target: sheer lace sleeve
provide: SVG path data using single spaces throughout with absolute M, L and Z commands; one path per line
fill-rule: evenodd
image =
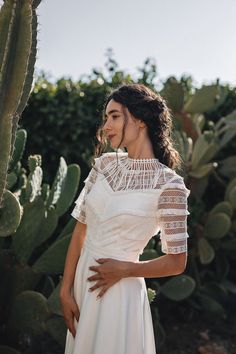
M 157 213 L 158 223 L 160 227 L 161 233 L 161 249 L 163 253 L 172 254 L 181 253 L 187 251 L 187 239 L 189 236 L 187 232 L 187 215 L 191 214 L 189 213 L 188 209 L 187 199 L 190 193 L 190 189 L 187 189 L 181 176 L 177 175 L 171 181 L 166 183 L 162 189 L 158 202 L 158 208 Z
M 86 224 L 86 214 L 85 203 L 87 192 L 88 194 L 96 180 L 98 172 L 93 168 L 92 167 L 87 177 L 83 182 L 85 184 L 78 197 L 75 201 L 75 206 L 71 214 L 73 217 L 82 223 Z M 98 168 L 99 162 L 99 158 L 95 158 L 95 167 Z

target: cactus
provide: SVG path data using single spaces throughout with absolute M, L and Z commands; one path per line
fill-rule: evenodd
M 53 243 L 43 255 L 35 262 L 33 266 L 33 270 L 36 272 L 42 273 L 57 274 L 62 274 L 63 272 L 64 267 L 64 263 L 68 246 L 71 238 L 71 234 L 65 236 L 59 240 Z
M 10 160 L 9 167 L 9 171 L 11 171 L 16 168 L 17 163 L 20 161 L 23 155 L 26 143 L 27 135 L 27 134 L 26 130 L 23 129 L 19 129 L 16 133 L 16 138 L 13 153 L 12 159 Z
M 226 177 L 232 178 L 236 178 L 236 156 L 230 156 L 220 161 L 221 163 L 221 167 L 220 165 L 219 170 L 220 174 Z
M 217 109 L 224 101 L 228 93 L 228 91 L 227 87 L 220 86 L 219 84 L 215 85 L 212 85 L 208 86 L 204 85 L 199 89 L 197 89 L 194 95 L 185 103 L 184 110 L 190 113 L 203 113 L 212 111 Z
M 59 167 L 54 180 L 53 183 L 47 202 L 47 208 L 49 208 L 56 204 L 58 202 L 61 192 L 62 188 L 66 178 L 67 172 L 67 165 L 63 157 L 61 157 L 60 160 Z
M 2 278 L 2 296 L 1 302 L 6 304 L 11 307 L 16 296 L 22 292 L 29 289 L 35 289 L 42 277 L 42 274 L 37 274 L 33 271 L 31 267 L 27 265 L 11 264 L 11 260 L 6 260 L 4 264 L 2 270 L 3 268 L 4 275 Z M 1 251 L 0 257 L 3 259 L 4 255 Z
M 218 131 L 218 135 L 224 133 L 219 142 L 220 148 L 221 149 L 227 145 L 227 143 L 231 141 L 235 135 L 236 127 L 236 110 L 234 110 L 234 111 L 222 118 L 216 125 Z M 220 130 L 219 128 L 220 125 Z
M 215 138 L 212 132 L 204 132 L 203 134 L 199 135 L 199 136 L 194 145 L 191 164 L 193 170 L 200 166 L 198 165 L 203 165 L 212 159 L 218 151 L 219 150 L 219 146 L 215 140 Z
M 33 202 L 37 196 L 41 195 L 41 186 L 43 178 L 43 172 L 41 166 L 41 156 L 39 155 L 35 155 L 33 156 L 29 156 L 28 161 L 28 162 L 30 173 L 27 179 L 27 183 L 26 185 L 24 197 L 25 197 L 25 201 Z
M 180 83 L 174 78 L 170 78 L 164 83 L 164 87 L 160 92 L 160 93 L 166 100 L 168 105 L 171 109 L 172 111 L 177 112 L 181 112 L 184 104 L 184 92 L 183 85 Z
M 61 306 L 59 298 L 59 294 L 61 283 L 60 281 L 59 284 L 57 286 L 50 295 L 48 299 L 48 307 L 51 313 L 54 314 L 62 316 Z
M 226 314 L 224 309 L 222 305 L 217 301 L 203 292 L 199 292 L 196 296 L 197 296 L 198 300 L 200 303 L 203 310 L 210 314 L 215 314 L 213 315 L 218 316 L 224 319 L 226 318 Z
M 216 239 L 224 237 L 228 232 L 230 230 L 231 224 L 231 220 L 228 215 L 222 212 L 218 212 L 210 215 L 209 216 L 205 226 L 204 233 L 208 239 Z
M 13 235 L 13 246 L 17 256 L 22 262 L 27 263 L 33 251 L 40 245 L 48 239 L 49 239 L 56 229 L 58 222 L 58 218 L 66 212 L 72 203 L 77 190 L 80 176 L 80 170 L 79 166 L 74 164 L 67 166 L 65 160 L 61 159 L 62 160 L 67 172 L 65 176 L 63 172 L 63 180 L 60 176 L 60 189 L 58 186 L 56 199 L 52 196 L 55 195 L 55 181 L 51 190 L 49 185 L 44 185 L 44 190 L 41 185 L 42 181 L 41 177 L 38 179 L 34 177 L 41 165 L 41 155 L 34 155 L 29 158 L 30 173 L 26 183 L 26 187 L 22 189 L 22 195 L 20 196 L 20 200 L 23 204 L 24 212 L 20 225 Z M 48 202 L 49 193 L 51 195 L 51 201 L 54 200 L 54 204 Z M 40 171 L 40 177 L 42 174 Z
M 215 256 L 215 252 L 213 248 L 209 243 L 207 239 L 203 237 L 201 237 L 198 241 L 198 250 L 200 261 L 201 263 L 206 265 L 207 264 L 211 263 Z
M 0 216 L 0 236 L 6 237 L 14 233 L 19 225 L 22 217 L 23 210 L 18 200 L 13 193 L 9 192 L 11 191 L 6 190 L 4 195 L 3 202 L 1 211 Z
M 210 163 L 203 165 L 194 169 L 189 172 L 189 176 L 197 178 L 201 178 L 205 177 L 211 173 L 215 168 L 217 166 L 216 163 Z
M 236 186 L 236 178 L 233 178 L 229 183 L 227 186 L 226 190 L 225 191 L 225 195 L 224 199 L 227 201 L 230 201 L 230 196 L 231 192 Z
M 185 299 L 189 297 L 193 292 L 196 286 L 195 280 L 191 277 L 187 275 L 183 275 L 181 274 L 172 278 L 164 283 L 161 288 L 161 293 L 167 297 L 168 298 L 174 301 L 180 301 Z
M 157 258 L 158 254 L 156 250 L 154 249 L 146 249 L 146 247 L 143 251 L 143 252 L 140 257 L 141 262 L 142 261 L 145 261 L 150 259 L 154 259 Z
M 185 162 L 189 161 L 192 154 L 193 145 L 193 141 L 189 136 L 188 138 L 186 132 L 177 130 L 174 132 L 175 138 L 175 140 L 178 141 L 178 150 L 184 162 Z
M 62 317 L 59 319 L 55 317 L 41 321 L 36 309 L 37 306 L 41 314 L 46 313 L 53 315 L 52 309 L 49 309 L 49 302 L 41 295 L 49 296 L 55 289 L 54 280 L 47 274 L 62 274 L 64 267 L 64 262 L 72 231 L 72 222 L 63 230 L 68 233 L 50 245 L 42 246 L 42 244 L 50 238 L 54 232 L 58 224 L 57 204 L 46 207 L 47 203 L 47 197 L 50 191 L 50 186 L 43 184 L 44 188 L 37 182 L 37 188 L 33 185 L 33 175 L 41 163 L 41 155 L 30 156 L 29 163 L 30 172 L 28 176 L 22 168 L 19 169 L 18 161 L 13 170 L 18 173 L 19 180 L 24 174 L 26 181 L 18 194 L 23 203 L 22 207 L 17 199 L 14 195 L 16 201 L 24 212 L 17 229 L 9 229 L 8 234 L 12 236 L 10 246 L 12 264 L 6 262 L 4 254 L 0 253 L 0 269 L 4 276 L 3 289 L 7 290 L 1 293 L 0 301 L 8 304 L 7 309 L 11 308 L 11 315 L 7 314 L 3 314 L 7 319 L 9 318 L 6 329 L 7 334 L 12 333 L 11 338 L 17 347 L 21 348 L 29 345 L 35 336 L 46 331 L 61 345 L 63 336 L 66 332 Z M 79 182 L 80 172 L 79 166 L 74 164 L 68 166 L 63 185 L 59 192 L 57 201 L 60 202 L 60 215 L 69 208 L 77 191 Z M 11 225 L 14 225 L 12 218 L 18 215 L 12 213 L 10 217 L 4 214 L 0 214 L 4 220 L 11 221 Z M 33 309 L 37 320 L 30 317 L 30 312 L 25 311 L 24 304 L 27 300 L 29 311 Z M 14 322 L 13 313 L 19 314 L 21 319 Z M 32 187 L 28 189 L 27 198 L 25 192 L 30 179 Z M 2 221 L 2 235 L 6 236 L 6 228 L 3 228 L 4 224 Z M 37 285 L 40 289 L 42 294 L 34 292 Z M 5 196 L 9 195 L 9 199 L 13 195 L 10 191 L 6 191 Z M 63 193 L 69 194 L 63 199 Z M 8 207 L 1 210 L 4 211 L 10 210 Z M 57 303 L 59 308 L 59 299 L 57 294 Z M 44 254 L 45 246 L 48 250 Z M 38 190 L 35 196 L 34 189 Z M 28 320 L 29 327 L 25 324 Z M 47 273 L 44 278 L 43 273 Z M 35 198 L 31 197 L 33 193 Z
M 11 338 L 13 343 L 22 345 L 26 341 L 29 339 L 30 341 L 32 337 L 44 332 L 46 328 L 46 321 L 48 320 L 50 313 L 47 304 L 47 299 L 41 294 L 37 292 L 33 291 L 24 291 L 17 296 L 12 307 L 7 324 L 7 335 Z M 24 344 L 28 344 L 27 342 Z
M 15 172 L 12 172 L 8 174 L 7 177 L 7 185 L 10 191 L 13 188 L 17 181 L 17 176 Z
M 41 190 L 41 197 L 44 201 L 46 205 L 46 203 L 47 201 L 49 196 L 50 190 L 50 185 L 45 183 L 43 183 Z
M 67 327 L 66 326 L 65 321 L 62 317 L 58 316 L 53 316 L 47 321 L 46 325 L 46 329 L 47 331 L 62 348 L 65 346 L 66 336 Z
M 229 195 L 229 201 L 231 204 L 234 210 L 235 208 L 236 210 L 236 186 L 232 188 Z
M 221 213 L 221 212 L 226 214 L 227 215 L 231 218 L 233 215 L 233 209 L 230 203 L 226 201 L 222 201 L 222 202 L 216 204 L 210 212 L 209 215 L 215 214 L 219 212 Z
M 81 174 L 79 166 L 75 164 L 70 164 L 67 169 L 67 173 L 63 181 L 59 198 L 58 198 L 56 206 L 56 211 L 58 216 L 62 216 L 68 209 L 68 208 L 72 203 L 74 199 L 75 193 L 74 194 L 75 190 L 74 186 L 78 183 L 77 182 L 80 178 L 80 174 Z
M 48 238 L 49 238 L 54 231 L 57 225 L 58 221 L 58 217 L 54 209 L 49 212 L 46 212 L 45 206 L 43 201 L 40 197 L 33 202 L 24 205 L 24 214 L 21 222 L 17 230 L 13 235 L 13 246 L 18 259 L 25 263 L 27 263 L 34 249 Z M 24 245 L 24 247 L 21 246 Z
M 14 0 L 6 0 L 3 5 L 0 12 L 0 66 L 1 70 L 0 75 L 0 149 L 0 206 L 2 209 L 2 203 L 6 185 L 8 167 L 13 154 L 19 118 L 26 105 L 30 92 L 33 79 L 34 66 L 36 57 L 37 35 L 37 16 L 35 10 L 40 1 L 36 3 L 29 0 L 20 1 Z
M 75 227 L 76 223 L 77 222 L 75 218 L 70 218 L 70 219 L 61 232 L 57 238 L 58 241 L 60 239 L 64 236 L 70 233 L 71 235 Z

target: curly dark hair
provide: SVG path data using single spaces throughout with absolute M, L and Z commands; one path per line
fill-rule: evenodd
M 122 84 L 112 91 L 107 97 L 103 107 L 103 120 L 97 131 L 96 136 L 99 142 L 94 151 L 94 158 L 100 156 L 106 149 L 108 145 L 108 141 L 102 129 L 105 121 L 105 111 L 108 104 L 111 99 L 121 104 L 125 119 L 122 134 L 122 138 L 118 147 L 116 148 L 118 149 L 124 138 L 124 134 L 128 118 L 124 108 L 125 106 L 131 114 L 145 123 L 147 127 L 148 135 L 151 141 L 155 157 L 162 163 L 173 169 L 180 168 L 183 161 L 182 160 L 179 153 L 174 147 L 172 136 L 172 130 L 173 126 L 171 112 L 166 103 L 163 97 L 146 86 L 142 84 L 134 83 L 130 84 Z

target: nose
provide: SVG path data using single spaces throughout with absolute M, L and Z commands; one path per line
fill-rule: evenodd
M 106 132 L 110 130 L 111 130 L 111 125 L 108 121 L 108 119 L 104 124 L 102 128 L 102 130 L 104 130 Z

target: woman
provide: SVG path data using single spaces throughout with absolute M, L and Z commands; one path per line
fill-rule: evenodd
M 163 98 L 142 84 L 126 84 L 120 86 L 110 94 L 105 103 L 102 125 L 98 129 L 97 137 L 100 142 L 96 152 L 95 163 L 85 181 L 85 185 L 76 201 L 76 205 L 71 215 L 78 220 L 73 232 L 66 259 L 64 273 L 60 291 L 60 298 L 65 321 L 68 328 L 66 342 L 65 354 L 155 354 L 156 352 L 150 307 L 144 278 L 155 278 L 181 274 L 186 267 L 187 251 L 187 214 L 187 198 L 190 192 L 186 187 L 182 177 L 173 170 L 180 165 L 180 156 L 173 146 L 171 135 L 172 127 L 170 112 Z M 166 254 L 148 261 L 139 261 L 139 257 L 149 240 L 161 230 L 161 251 Z M 112 149 L 126 148 L 127 152 L 121 151 L 100 154 L 109 138 Z

